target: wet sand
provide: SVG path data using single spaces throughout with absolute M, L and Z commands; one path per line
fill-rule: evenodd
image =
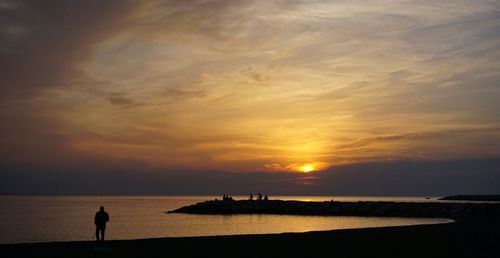
M 473 223 L 450 223 L 444 224 L 375 228 L 338 230 L 314 232 L 255 235 L 220 236 L 146 239 L 136 240 L 123 240 L 109 241 L 103 247 L 91 241 L 83 242 L 65 242 L 7 245 L 0 245 L 0 257 L 154 257 L 500 257 L 500 222 L 475 222 Z

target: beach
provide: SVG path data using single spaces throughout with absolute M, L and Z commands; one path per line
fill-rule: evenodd
M 28 244 L 0 245 L 0 257 L 9 257 L 136 257 L 499 257 L 498 242 L 500 238 L 500 224 L 495 222 L 451 223 L 431 225 L 404 226 L 377 228 L 336 230 L 300 233 L 195 237 L 163 238 L 132 240 L 121 240 L 109 241 L 103 246 L 91 241 L 42 243 Z

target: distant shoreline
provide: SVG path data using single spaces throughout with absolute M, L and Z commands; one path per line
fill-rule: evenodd
M 446 196 L 438 199 L 441 200 L 448 200 L 467 201 L 487 201 L 500 202 L 500 195 L 454 195 L 450 196 Z

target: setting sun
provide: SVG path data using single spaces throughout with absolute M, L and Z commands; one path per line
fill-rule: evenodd
M 305 165 L 300 168 L 302 172 L 307 173 L 311 172 L 315 170 L 314 166 L 310 165 Z

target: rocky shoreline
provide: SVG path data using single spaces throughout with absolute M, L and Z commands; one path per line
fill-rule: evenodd
M 500 202 L 500 195 L 455 195 L 451 196 L 448 196 L 440 198 L 439 200 L 447 200 L 466 201 L 485 201 L 496 202 Z
M 198 203 L 193 205 L 183 207 L 169 212 L 170 213 L 205 214 L 272 214 L 295 215 L 319 215 L 342 216 L 367 216 L 390 217 L 415 217 L 438 218 L 449 218 L 458 221 L 472 221 L 477 220 L 482 221 L 499 220 L 500 216 L 500 203 L 458 203 L 408 202 L 340 202 L 333 201 L 321 202 L 288 201 L 278 200 L 259 201 L 249 200 L 227 200 L 223 201 L 217 200 L 212 200 Z

